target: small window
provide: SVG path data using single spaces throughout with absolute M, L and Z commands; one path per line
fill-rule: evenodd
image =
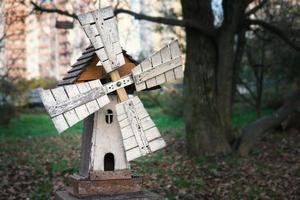
M 104 171 L 114 171 L 115 164 L 114 155 L 111 153 L 107 153 L 106 155 L 105 153 L 104 160 Z
M 111 124 L 113 121 L 113 111 L 109 109 L 108 108 L 106 115 L 105 116 L 105 120 L 107 124 Z

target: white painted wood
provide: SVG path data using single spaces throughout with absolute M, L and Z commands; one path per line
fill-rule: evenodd
M 43 90 L 42 92 L 41 90 L 40 96 L 43 103 L 47 111 L 48 111 L 50 106 L 52 106 L 56 102 L 51 92 L 51 90 Z
M 125 150 L 128 150 L 138 146 L 136 139 L 137 138 L 133 136 L 131 137 L 130 137 L 126 139 L 123 140 L 123 142 Z
M 69 99 L 68 98 L 68 97 L 63 87 L 58 87 L 56 88 L 51 90 L 52 93 L 57 103 L 58 102 L 62 102 Z
M 134 136 L 134 133 L 131 126 L 127 126 L 123 128 L 121 128 L 122 137 L 123 139 L 124 140 L 132 136 Z
M 133 74 L 133 79 L 134 77 L 135 84 L 139 84 L 142 82 L 144 82 L 153 78 L 159 75 L 167 72 L 174 69 L 175 68 L 181 65 L 181 63 L 180 58 L 176 58 L 174 59 L 173 59 L 164 63 L 139 74 Z
M 97 98 L 97 101 L 100 108 L 104 106 L 109 103 L 109 99 L 107 95 L 105 95 L 99 98 Z M 101 82 L 99 81 L 101 80 L 92 80 L 94 81 L 90 81 L 88 82 L 90 87 L 93 89 L 94 88 L 103 88 L 103 92 L 105 89 Z M 106 94 L 106 91 L 105 92 Z
M 152 121 L 150 117 L 147 117 L 143 119 L 142 118 L 141 123 L 142 127 L 144 131 L 155 126 L 154 122 Z
M 175 79 L 180 79 L 184 77 L 184 73 L 182 67 L 183 66 L 180 66 L 174 69 Z
M 68 128 L 69 128 L 69 127 L 66 121 L 63 116 L 64 115 L 59 115 L 53 118 L 52 119 L 53 122 L 55 127 L 58 131 L 60 133 L 61 133 Z
M 126 157 L 128 161 L 132 160 L 152 152 L 149 142 L 152 142 L 152 149 L 155 150 L 163 146 L 160 142 L 153 142 L 156 140 L 163 141 L 159 132 L 155 125 L 149 116 L 142 103 L 138 97 L 134 97 L 116 105 L 116 109 L 118 117 L 119 125 L 121 127 L 121 131 L 123 139 L 123 144 L 126 151 Z
M 149 141 L 149 145 L 152 152 L 156 151 L 165 147 L 166 145 L 165 140 L 164 142 L 163 138 L 159 138 L 154 140 L 150 142 Z
M 156 52 L 151 58 L 153 67 L 155 67 L 161 64 L 162 62 L 162 60 L 160 52 Z M 161 75 L 157 75 L 156 78 L 157 85 L 159 85 L 165 82 L 166 81 L 165 78 L 164 74 L 159 74 Z
M 93 17 L 92 12 L 87 12 L 89 13 L 85 13 L 78 15 L 78 19 L 82 26 L 85 25 L 89 24 L 94 22 L 94 18 Z
M 114 16 L 113 10 L 114 9 L 110 6 L 102 8 L 101 9 L 101 14 L 102 18 L 103 18 L 105 19 L 110 18 Z
M 98 50 L 97 49 L 96 53 L 99 58 L 101 62 L 103 62 L 109 59 L 108 58 L 108 57 L 106 52 L 104 48 L 102 48 Z
M 169 46 L 164 47 L 161 51 L 161 54 L 163 63 L 169 62 L 171 59 L 171 55 Z M 170 71 L 166 71 L 165 74 L 166 81 L 170 81 L 175 80 L 174 71 L 172 70 L 168 70 Z
M 126 155 L 127 161 L 131 161 L 142 156 L 139 148 L 137 147 L 138 148 L 131 149 L 127 151 L 126 150 Z
M 104 47 L 104 45 L 103 45 L 101 37 L 98 35 L 98 36 L 91 38 L 90 39 L 91 42 L 96 50 Z
M 146 137 L 149 142 L 157 138 L 161 137 L 161 136 L 158 129 L 156 127 L 152 127 L 154 128 L 151 128 L 145 131 L 145 133 Z
M 67 112 L 62 115 L 64 115 L 66 120 L 68 123 L 70 127 L 74 125 L 75 124 L 80 121 L 80 120 L 76 113 L 74 109 L 73 110 L 67 111 Z
M 178 40 L 175 40 L 173 41 L 169 44 L 171 52 L 171 57 L 174 58 L 179 57 L 181 56 L 181 52 L 179 46 Z
M 129 167 L 129 165 L 126 159 L 125 152 L 123 145 L 123 141 L 120 129 L 117 118 L 115 109 L 117 102 L 117 96 L 113 95 L 109 95 L 110 103 L 104 106 L 104 107 L 94 114 L 94 124 L 92 140 L 91 151 L 91 160 L 90 169 L 95 171 L 100 170 L 104 171 L 104 157 L 106 153 L 111 153 L 114 155 L 115 163 L 115 170 L 125 169 Z M 111 124 L 106 123 L 105 118 L 108 109 L 112 110 L 113 114 L 113 120 Z
M 85 104 L 84 104 L 80 106 L 75 108 L 75 112 L 76 112 L 79 119 L 79 120 L 83 120 L 85 118 L 89 115 L 89 113 Z M 70 85 L 64 86 L 67 93 L 69 97 L 69 98 L 73 98 L 78 95 L 80 94 L 80 93 L 76 85 L 77 84 L 74 84 Z
M 121 46 L 119 40 L 117 24 L 116 20 L 113 14 L 113 10 L 110 6 L 105 8 L 99 9 L 89 13 L 79 15 L 79 20 L 84 29 L 86 34 L 89 38 L 95 49 L 97 50 L 96 53 L 100 60 L 106 72 L 108 73 L 122 65 L 125 64 L 125 60 L 123 56 Z
M 88 110 L 90 114 L 94 113 L 95 111 L 99 110 L 99 107 L 96 100 L 92 100 L 94 101 L 91 101 L 87 103 L 86 104 Z M 90 90 L 90 88 L 89 83 L 81 83 L 77 84 L 78 89 L 80 93 L 85 93 Z

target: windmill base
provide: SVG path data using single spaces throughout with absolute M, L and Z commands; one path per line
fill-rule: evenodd
M 142 190 L 142 177 L 138 176 L 131 176 L 130 178 L 108 179 L 102 179 L 92 180 L 91 178 L 87 179 L 82 177 L 78 175 L 72 175 L 71 177 L 70 175 L 69 183 L 70 187 L 68 188 L 68 192 L 73 196 L 81 198 L 89 196 L 102 195 L 112 195 L 138 192 Z
M 163 197 L 159 195 L 148 191 L 144 191 L 132 193 L 121 194 L 117 195 L 105 196 L 94 196 L 79 198 L 73 196 L 68 193 L 70 192 L 64 191 L 58 191 L 57 193 L 56 191 L 56 195 L 55 199 L 58 200 L 161 200 L 165 199 Z

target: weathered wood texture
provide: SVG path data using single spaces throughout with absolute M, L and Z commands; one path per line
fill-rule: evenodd
M 89 82 L 70 85 L 58 87 L 54 89 L 48 90 L 43 90 L 40 95 L 43 103 L 46 109 L 51 117 L 54 124 L 59 133 L 63 132 L 63 131 L 72 126 L 89 115 L 93 113 L 98 110 L 109 102 L 105 89 L 99 80 L 95 80 Z
M 90 171 L 105 171 L 105 163 L 104 159 L 106 154 L 109 153 L 113 154 L 114 160 L 114 170 L 119 170 L 128 169 L 129 165 L 126 160 L 125 151 L 123 147 L 121 133 L 116 114 L 117 95 L 109 95 L 110 103 L 105 106 L 97 112 L 95 113 L 94 122 L 92 141 L 91 156 L 91 162 L 89 167 Z
M 153 87 L 161 84 L 165 82 L 175 80 L 183 77 L 183 73 L 181 57 L 178 41 L 175 40 L 145 60 L 134 68 L 132 70 L 133 77 L 135 82 L 136 90 L 139 91 L 144 89 Z
M 165 199 L 165 198 L 159 195 L 148 191 L 144 191 L 132 193 L 128 193 L 124 194 L 116 195 L 102 196 L 104 195 L 98 196 L 92 196 L 80 198 L 75 197 L 71 195 L 66 191 L 59 191 L 57 192 L 56 193 L 56 200 L 161 200 Z
M 94 123 L 94 114 L 91 115 L 89 115 L 84 121 L 84 127 L 82 136 L 81 141 L 81 152 L 80 165 L 79 172 L 80 176 L 87 178 L 89 177 L 91 158 L 92 139 Z
M 160 149 L 166 146 L 166 144 L 152 120 L 138 97 L 134 97 L 130 99 L 117 105 L 116 107 L 118 118 L 123 140 L 123 144 L 125 149 L 127 161 L 130 161 L 142 156 Z
M 111 71 L 116 69 L 125 63 L 120 43 L 119 38 L 116 20 L 114 16 L 112 7 L 107 7 L 101 9 L 79 15 L 78 17 L 81 24 L 92 44 L 96 50 L 96 53 L 100 60 L 107 73 Z
M 68 188 L 70 193 L 75 196 L 80 197 L 96 195 L 111 195 L 127 193 L 132 192 L 136 192 L 141 191 L 142 181 L 142 177 L 133 177 L 129 179 L 123 179 L 101 180 L 88 180 L 80 179 L 80 177 L 70 176 L 69 178 L 69 182 L 70 188 Z
M 105 171 L 100 170 L 98 171 L 90 171 L 90 175 L 89 176 L 90 180 L 102 180 L 119 179 L 131 179 L 132 177 L 132 172 L 128 169 L 123 169 L 123 170 Z

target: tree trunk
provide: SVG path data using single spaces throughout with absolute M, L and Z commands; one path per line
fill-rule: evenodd
M 230 147 L 225 136 L 225 131 L 223 128 L 223 121 L 219 112 L 218 111 L 217 101 L 216 78 L 217 80 L 216 72 L 217 60 L 216 47 L 212 39 L 204 36 L 197 30 L 190 28 L 186 28 L 186 56 L 186 63 L 184 83 L 185 85 L 185 106 L 186 138 L 188 153 L 193 156 L 205 153 L 226 153 L 230 151 Z M 213 17 L 209 0 L 204 1 L 192 0 L 187 1 L 182 0 L 183 17 L 186 19 L 190 19 L 206 25 L 209 28 L 213 28 Z

